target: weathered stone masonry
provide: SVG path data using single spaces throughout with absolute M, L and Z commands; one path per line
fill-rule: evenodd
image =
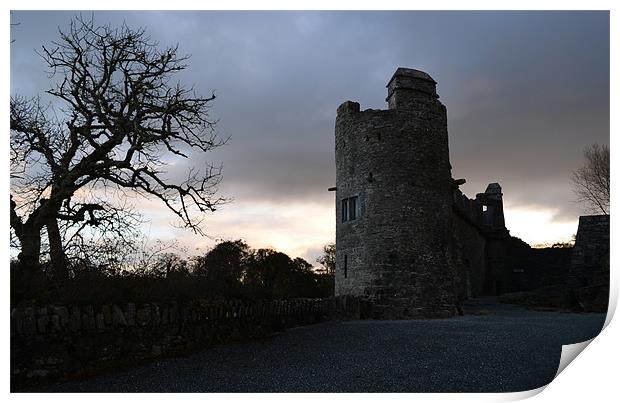
M 568 275 L 568 287 L 574 302 L 584 311 L 606 311 L 609 297 L 610 237 L 610 215 L 596 215 L 594 216 L 582 216 L 580 219 Z
M 113 369 L 145 360 L 184 353 L 231 340 L 242 340 L 269 335 L 273 332 L 298 325 L 307 324 L 335 318 L 366 318 L 369 312 L 364 301 L 349 297 L 342 298 L 247 301 L 192 301 L 164 303 L 51 306 L 27 305 L 11 309 L 11 390 L 16 391 L 48 379 L 60 379 L 90 374 L 103 369 Z
M 369 295 L 373 297 L 375 309 L 383 317 L 406 317 L 449 316 L 453 314 L 456 298 L 454 283 L 455 269 L 449 251 L 451 239 L 452 201 L 452 186 L 449 161 L 446 108 L 439 101 L 435 89 L 436 83 L 428 74 L 411 69 L 398 69 L 388 86 L 389 110 L 371 110 L 361 111 L 358 102 L 345 102 L 338 109 L 336 124 L 336 194 L 337 214 L 336 238 L 337 250 L 336 295 Z M 355 218 L 345 217 L 355 208 Z

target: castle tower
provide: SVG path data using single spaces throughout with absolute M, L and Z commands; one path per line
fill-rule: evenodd
M 385 318 L 422 317 L 442 317 L 454 315 L 455 307 L 455 273 L 450 261 L 452 212 L 452 184 L 449 160 L 446 109 L 438 99 L 435 81 L 426 73 L 414 69 L 398 68 L 388 84 L 388 110 L 361 110 L 359 103 L 348 101 L 338 107 L 336 123 L 336 210 L 337 214 L 336 237 L 336 295 L 364 295 L 374 300 L 375 315 Z
M 476 196 L 476 200 L 481 203 L 484 207 L 482 219 L 482 224 L 487 232 L 491 232 L 501 237 L 509 235 L 505 226 L 505 222 L 503 208 L 503 195 L 501 186 L 497 183 L 490 183 L 487 187 L 484 193 L 478 193 Z

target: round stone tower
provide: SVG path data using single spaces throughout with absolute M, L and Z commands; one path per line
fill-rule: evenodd
M 388 84 L 388 110 L 361 110 L 359 103 L 348 101 L 338 107 L 336 123 L 336 210 L 337 214 L 336 237 L 337 260 L 335 277 L 336 295 L 356 295 L 367 296 L 373 300 L 373 315 L 380 318 L 445 317 L 455 313 L 455 274 L 451 260 L 452 180 L 449 160 L 446 109 L 438 99 L 435 81 L 426 73 L 415 69 L 398 68 Z

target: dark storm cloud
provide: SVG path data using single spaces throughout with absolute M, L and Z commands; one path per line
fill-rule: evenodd
M 325 191 L 335 180 L 333 132 L 336 106 L 348 99 L 360 102 L 363 108 L 385 108 L 385 85 L 397 66 L 415 67 L 429 72 L 438 82 L 439 95 L 448 108 L 451 157 L 454 176 L 468 178 L 463 190 L 472 197 L 490 182 L 500 181 L 508 204 L 559 208 L 558 218 L 576 217 L 578 209 L 571 201 L 569 173 L 581 164 L 581 151 L 587 143 L 609 143 L 609 13 L 603 12 L 279 12 L 232 13 L 228 12 L 96 12 L 96 22 L 118 24 L 124 20 L 133 27 L 142 26 L 161 44 L 179 44 L 181 52 L 192 54 L 191 67 L 180 77 L 203 93 L 217 92 L 212 114 L 219 119 L 219 133 L 232 137 L 228 145 L 206 156 L 192 157 L 192 164 L 200 165 L 201 160 L 224 164 L 223 193 L 239 200 L 259 200 L 283 203 L 307 199 L 328 203 L 334 195 Z M 15 12 L 11 18 L 22 23 L 12 30 L 11 92 L 34 93 L 49 85 L 33 49 L 56 37 L 57 26 L 65 26 L 73 12 Z M 183 177 L 186 166 L 172 166 L 169 175 Z

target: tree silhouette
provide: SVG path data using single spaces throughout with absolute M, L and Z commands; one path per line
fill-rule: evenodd
M 609 214 L 610 192 L 610 171 L 609 148 L 605 145 L 600 146 L 596 143 L 585 148 L 583 153 L 585 162 L 583 166 L 573 172 L 571 179 L 573 184 L 574 191 L 578 198 L 578 201 L 584 203 L 588 212 L 597 212 L 603 214 Z
M 194 151 L 206 152 L 224 143 L 214 132 L 214 123 L 207 112 L 215 96 L 202 97 L 195 94 L 193 88 L 173 83 L 173 76 L 187 67 L 188 56 L 179 55 L 176 47 L 161 48 L 145 34 L 144 29 L 134 30 L 128 27 L 95 26 L 93 20 L 73 19 L 67 32 L 60 31 L 60 39 L 50 47 L 44 46 L 40 54 L 48 66 L 53 87 L 46 91 L 60 108 L 46 107 L 41 100 L 12 96 L 10 101 L 11 165 L 10 226 L 20 246 L 19 268 L 40 279 L 41 231 L 46 229 L 52 270 L 60 278 L 65 277 L 63 232 L 79 233 L 86 227 L 105 229 L 105 223 L 115 223 L 118 230 L 129 224 L 123 214 L 127 209 L 111 200 L 110 194 L 117 191 L 121 200 L 126 199 L 127 193 L 158 199 L 180 219 L 180 224 L 202 234 L 201 222 L 205 212 L 213 212 L 224 200 L 216 195 L 217 185 L 221 179 L 221 168 L 207 165 L 204 171 L 191 169 L 184 181 L 171 181 L 165 174 L 165 157 L 186 158 Z
M 333 296 L 335 289 L 335 280 L 336 258 L 336 247 L 335 243 L 329 243 L 323 246 L 323 254 L 316 259 L 317 263 L 321 263 L 321 268 L 319 271 L 320 276 L 319 280 L 324 291 L 327 296 Z
M 329 243 L 323 246 L 323 254 L 316 259 L 316 262 L 321 264 L 322 268 L 321 270 L 322 274 L 329 275 L 334 275 L 335 271 L 336 263 L 336 247 L 335 243 Z
M 231 295 L 239 289 L 243 275 L 247 268 L 248 262 L 251 252 L 248 245 L 242 240 L 224 241 L 219 243 L 205 255 L 195 258 L 193 274 L 205 278 L 213 289 L 226 296 Z

